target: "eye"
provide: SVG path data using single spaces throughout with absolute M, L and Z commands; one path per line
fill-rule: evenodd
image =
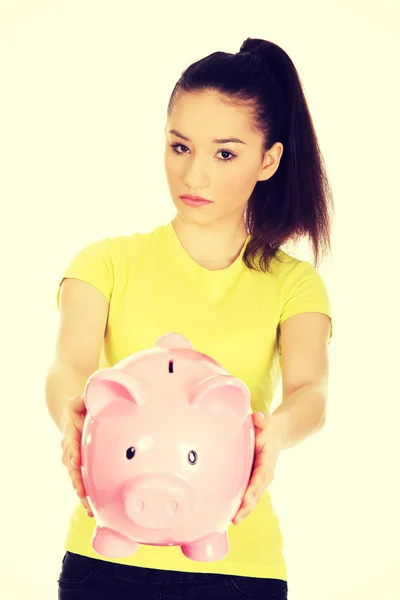
M 135 456 L 136 451 L 134 447 L 130 447 L 126 452 L 126 457 L 129 461 L 130 460 Z
M 225 149 L 221 149 L 217 152 L 228 154 L 232 156 L 229 158 L 217 159 L 223 162 L 228 162 L 232 160 L 236 157 L 236 155 L 229 151 Z M 181 144 L 177 143 L 178 144 L 171 144 L 171 146 L 174 152 L 179 155 L 186 154 L 188 153 L 184 152 L 177 151 L 178 146 L 179 147 L 188 149 L 187 148 L 187 147 Z
M 188 454 L 188 459 L 189 463 L 193 465 L 196 464 L 198 456 L 196 452 L 192 450 Z

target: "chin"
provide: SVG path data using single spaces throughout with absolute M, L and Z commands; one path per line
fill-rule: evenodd
M 189 206 L 188 211 L 176 209 L 182 221 L 195 225 L 201 226 L 205 226 L 210 225 L 216 221 L 215 217 L 210 219 L 210 215 L 206 216 L 191 213 Z

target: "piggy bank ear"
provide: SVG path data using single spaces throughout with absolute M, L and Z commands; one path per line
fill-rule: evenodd
M 161 348 L 185 348 L 192 349 L 192 345 L 190 341 L 182 335 L 178 333 L 171 332 L 163 335 L 157 339 L 155 345 Z
M 117 398 L 122 398 L 130 401 L 138 405 L 143 404 L 145 396 L 142 382 L 127 373 L 111 368 L 104 368 L 97 371 L 90 376 L 86 384 L 84 392 L 84 399 L 88 412 L 94 417 L 98 415 L 105 405 Z
M 219 410 L 225 410 L 234 415 L 242 424 L 250 413 L 251 415 L 251 402 L 250 391 L 244 382 L 230 375 L 213 375 L 203 380 L 195 386 L 189 398 L 189 402 L 192 406 L 196 406 L 200 407 L 204 405 Z

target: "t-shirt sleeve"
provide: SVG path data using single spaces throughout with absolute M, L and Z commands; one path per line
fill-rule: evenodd
M 330 299 L 327 290 L 326 286 L 321 276 L 310 262 L 306 261 L 300 261 L 292 271 L 286 275 L 283 287 L 282 307 L 279 324 L 280 325 L 288 318 L 297 314 L 309 312 L 319 312 L 328 315 L 331 320 L 331 326 L 328 344 L 330 343 L 333 334 L 332 319 L 332 311 Z
M 112 242 L 111 238 L 106 238 L 93 242 L 82 248 L 77 252 L 65 269 L 58 283 L 58 287 L 56 296 L 57 308 L 59 309 L 60 290 L 62 282 L 66 278 L 75 278 L 86 282 L 92 285 L 99 291 L 110 301 L 114 283 L 114 254 Z

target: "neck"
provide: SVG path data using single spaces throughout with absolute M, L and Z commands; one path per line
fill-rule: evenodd
M 172 220 L 172 224 L 176 234 L 182 246 L 192 259 L 199 264 L 210 270 L 218 270 L 226 268 L 236 260 L 240 253 L 247 238 L 248 234 L 244 221 L 235 226 L 229 228 L 225 225 L 217 224 L 213 224 L 209 226 L 203 226 L 188 222 L 183 220 L 178 212 Z

